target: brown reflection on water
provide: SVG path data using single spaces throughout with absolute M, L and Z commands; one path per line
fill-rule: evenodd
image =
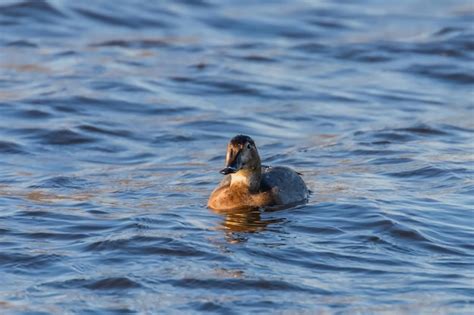
M 258 208 L 241 208 L 243 209 L 227 210 L 211 210 L 214 212 L 224 217 L 222 222 L 221 222 L 219 227 L 225 231 L 226 240 L 231 243 L 238 243 L 246 241 L 247 239 L 246 233 L 256 233 L 264 231 L 270 224 L 274 224 L 284 222 L 284 219 L 262 219 L 262 209 Z

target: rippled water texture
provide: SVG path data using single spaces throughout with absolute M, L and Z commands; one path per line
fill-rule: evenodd
M 192 313 L 209 311 L 217 313 L 398 314 L 474 314 L 474 115 L 474 6 L 472 1 L 206 1 L 81 1 L 0 1 L 0 314 L 25 314 Z M 301 172 L 313 193 L 307 205 L 285 210 L 217 213 L 205 208 L 208 195 L 219 181 L 227 141 L 238 132 L 254 137 L 265 164 L 289 166 Z

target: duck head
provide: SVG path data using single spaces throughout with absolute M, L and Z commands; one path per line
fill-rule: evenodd
M 236 173 L 256 172 L 260 173 L 261 165 L 260 159 L 255 143 L 249 136 L 242 135 L 238 135 L 231 139 L 227 147 L 227 151 L 225 163 L 225 168 L 219 172 L 225 175 Z

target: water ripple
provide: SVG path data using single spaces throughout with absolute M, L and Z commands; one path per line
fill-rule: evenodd
M 162 313 L 311 313 L 472 313 L 474 254 L 473 206 L 474 184 L 472 98 L 474 36 L 472 26 L 474 11 L 468 1 L 406 1 L 402 3 L 367 1 L 298 1 L 260 2 L 175 1 L 166 5 L 155 1 L 122 1 L 8 0 L 0 3 L 0 280 L 0 308 L 7 313 L 149 314 Z M 240 211 L 212 211 L 206 208 L 207 197 L 220 180 L 228 138 L 243 133 L 255 138 L 263 164 L 288 166 L 301 173 L 311 192 L 309 203 L 289 209 L 244 209 Z
M 128 290 L 142 287 L 140 284 L 126 277 L 111 277 L 98 280 L 88 279 L 72 279 L 59 282 L 60 281 L 45 283 L 42 285 L 49 287 L 60 289 L 76 288 L 81 287 L 91 290 Z
M 10 154 L 20 154 L 25 152 L 22 150 L 20 145 L 16 143 L 8 141 L 0 141 L 0 151 L 1 153 Z

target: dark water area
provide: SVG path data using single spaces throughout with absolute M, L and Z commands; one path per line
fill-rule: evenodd
M 473 1 L 200 1 L 22 1 L 0 0 L 0 281 L 0 314 L 22 314 L 249 313 L 318 314 L 473 314 L 474 310 L 474 7 Z M 218 213 L 205 208 L 208 196 L 220 180 L 227 141 L 239 132 L 254 137 L 265 164 L 289 166 L 301 173 L 313 193 L 307 205 L 276 211 L 253 210 Z

